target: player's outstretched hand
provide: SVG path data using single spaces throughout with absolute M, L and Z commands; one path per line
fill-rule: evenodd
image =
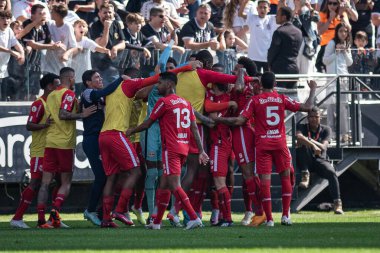
M 196 60 L 197 61 L 191 61 L 190 60 L 189 65 L 191 65 L 193 70 L 194 70 L 198 68 L 202 68 L 203 66 L 203 65 L 200 61 Z
M 309 88 L 312 89 L 316 89 L 317 87 L 317 83 L 313 80 L 309 80 L 308 82 L 307 80 Z
M 97 106 L 96 105 L 92 105 L 92 106 L 86 108 L 85 109 L 83 105 L 82 112 L 82 118 L 86 118 L 96 112 L 97 108 Z
M 199 164 L 207 165 L 206 164 L 208 163 L 209 159 L 208 155 L 203 151 L 203 152 L 199 154 Z
M 130 128 L 128 129 L 127 129 L 126 133 L 126 137 L 127 137 L 131 136 L 132 132 L 132 130 L 134 129 Z

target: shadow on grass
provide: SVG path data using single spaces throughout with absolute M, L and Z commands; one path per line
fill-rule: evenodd
M 32 250 L 102 250 L 143 249 L 201 249 L 234 248 L 240 249 L 257 247 L 268 248 L 339 248 L 343 249 L 368 248 L 380 248 L 380 241 L 377 237 L 380 233 L 380 227 L 378 223 L 363 222 L 355 223 L 298 223 L 290 227 L 284 227 L 277 223 L 274 228 L 261 227 L 257 228 L 245 227 L 238 225 L 230 228 L 208 227 L 187 231 L 171 227 L 166 222 L 160 231 L 153 231 L 147 230 L 141 226 L 131 227 L 123 227 L 116 229 L 102 229 L 94 227 L 85 221 L 68 221 L 64 222 L 73 227 L 69 229 L 63 229 L 43 230 L 39 229 L 19 230 L 9 228 L 9 224 L 4 222 L 0 223 L 0 249 L 10 251 L 21 250 L 25 251 Z

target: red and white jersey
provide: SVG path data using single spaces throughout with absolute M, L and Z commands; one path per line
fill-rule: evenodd
M 243 111 L 245 109 L 246 105 L 253 95 L 253 87 L 250 83 L 248 84 L 247 84 L 242 92 L 237 92 L 234 88 L 231 92 L 231 100 L 236 102 L 238 106 L 238 108 L 235 114 L 231 116 L 239 116 Z M 248 122 L 247 120 L 247 125 L 253 123 L 253 118 L 252 116 Z
M 190 126 L 192 121 L 196 120 L 191 104 L 189 102 L 175 94 L 171 94 L 158 100 L 150 115 L 150 119 L 155 120 L 160 119 L 159 122 L 161 133 L 161 137 L 163 150 L 167 150 L 168 152 L 172 152 L 185 155 L 188 155 L 191 130 Z
M 210 138 L 212 143 L 215 144 L 227 143 L 231 143 L 231 134 L 230 127 L 224 124 L 217 124 L 215 127 L 210 129 Z M 230 95 L 225 93 L 217 96 L 212 91 L 208 91 L 206 94 L 206 100 L 208 100 L 214 103 L 218 103 L 229 102 L 230 100 Z M 228 107 L 227 109 L 217 112 L 217 116 L 220 117 L 226 117 L 230 116 L 230 111 Z
M 300 107 L 300 103 L 293 100 L 285 95 L 274 92 L 265 92 L 259 95 L 254 96 L 250 99 L 241 115 L 248 119 L 253 115 L 255 119 L 255 143 L 257 148 L 268 150 L 274 150 L 286 146 L 286 139 L 284 117 L 285 119 L 285 110 L 289 110 L 293 112 L 298 111 Z

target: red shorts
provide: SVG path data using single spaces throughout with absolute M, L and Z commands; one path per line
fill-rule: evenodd
M 292 158 L 289 150 L 287 147 L 283 147 L 283 148 L 275 150 L 266 150 L 258 148 L 255 149 L 256 155 L 255 172 L 259 174 L 271 174 L 272 172 L 272 163 L 274 163 L 276 170 L 277 173 L 280 173 L 292 167 L 292 161 L 291 163 Z
M 192 133 L 191 133 L 190 137 L 189 148 L 189 154 L 199 154 L 199 151 L 197 146 L 196 141 Z M 203 146 L 205 150 L 206 147 L 205 142 L 204 129 L 202 124 L 198 123 L 197 124 L 198 130 Z
M 255 144 L 254 135 L 254 129 L 248 126 L 241 126 L 239 127 L 234 127 L 232 130 L 232 138 L 233 148 L 234 154 L 235 152 L 236 159 L 239 165 L 244 165 L 255 161 L 254 148 L 254 142 Z
M 211 144 L 210 157 L 210 167 L 213 177 L 226 177 L 229 169 L 229 159 L 231 155 L 232 151 L 232 149 L 231 144 L 221 145 L 217 145 L 213 144 L 212 146 Z
M 140 166 L 139 159 L 133 146 L 127 138 L 123 132 L 117 131 L 108 131 L 100 133 L 99 138 L 99 145 L 101 158 L 103 165 L 104 171 L 107 176 L 118 173 L 121 171 L 126 171 L 136 167 Z
M 42 179 L 43 163 L 43 157 L 32 157 L 30 161 L 30 168 L 31 178 L 34 179 Z
M 43 171 L 53 173 L 64 173 L 73 172 L 74 164 L 74 156 L 75 150 L 71 149 L 48 148 L 47 149 L 46 147 L 44 152 L 43 167 Z
M 172 152 L 168 152 L 167 150 L 164 150 L 162 157 L 164 175 L 168 176 L 169 175 L 180 175 L 182 166 L 185 163 L 187 156 L 180 154 Z
M 136 142 L 132 143 L 132 145 L 136 152 L 139 159 L 140 163 L 145 163 L 144 156 L 143 158 L 142 152 L 142 148 L 140 142 Z

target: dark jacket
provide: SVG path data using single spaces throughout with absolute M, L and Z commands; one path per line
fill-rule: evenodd
M 298 74 L 299 72 L 296 61 L 303 39 L 301 30 L 289 22 L 287 22 L 281 26 L 275 31 L 273 35 L 271 44 L 268 50 L 268 64 L 272 72 L 279 74 Z

